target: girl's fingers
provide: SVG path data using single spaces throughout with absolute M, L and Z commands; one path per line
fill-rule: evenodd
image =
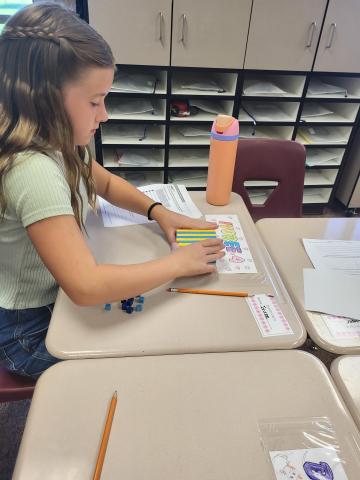
M 171 245 L 176 242 L 176 238 L 175 231 L 171 230 L 173 231 L 167 232 L 166 233 L 168 241 L 170 244 Z
M 206 247 L 205 252 L 206 256 L 207 255 L 215 254 L 220 252 L 225 254 L 224 250 L 214 247 Z
M 207 264 L 206 269 L 204 273 L 212 273 L 217 271 L 216 267 L 215 265 Z
M 208 254 L 206 258 L 207 263 L 208 262 L 212 262 L 217 260 L 223 257 L 224 257 L 225 253 L 223 252 L 218 252 L 216 253 Z
M 219 247 L 224 248 L 224 247 L 222 239 L 216 238 L 212 239 L 207 239 L 200 242 L 204 247 Z
M 191 221 L 191 226 L 189 227 L 190 226 L 179 227 L 182 228 L 203 229 L 216 229 L 218 228 L 218 224 L 215 222 L 209 222 L 205 220 L 201 220 L 193 219 L 195 220 Z
M 215 222 L 209 222 L 205 220 L 206 221 L 200 222 L 203 224 L 201 225 L 205 225 L 209 228 L 217 228 L 218 226 L 219 225 Z

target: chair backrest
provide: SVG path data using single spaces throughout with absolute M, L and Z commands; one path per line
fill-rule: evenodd
M 302 211 L 306 153 L 304 146 L 294 141 L 275 139 L 239 139 L 232 190 L 241 195 L 251 215 L 255 221 L 261 218 L 274 217 L 301 217 Z M 276 181 L 278 184 L 263 204 L 259 205 L 253 204 L 243 183 L 251 180 L 257 180 Z
M 0 402 L 4 402 L 15 401 L 19 400 L 28 399 L 32 397 L 35 386 L 36 381 L 29 378 L 14 374 L 5 369 L 4 367 L 0 366 Z

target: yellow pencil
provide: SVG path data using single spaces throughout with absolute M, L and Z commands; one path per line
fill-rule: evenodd
M 100 480 L 103 464 L 107 448 L 108 441 L 110 434 L 113 419 L 117 403 L 117 391 L 115 391 L 110 402 L 109 408 L 105 425 L 100 446 L 97 460 L 93 477 L 93 480 Z
M 166 290 L 170 292 L 183 293 L 198 294 L 211 295 L 226 296 L 243 297 L 247 297 L 250 295 L 246 292 L 232 292 L 213 290 L 202 290 L 198 289 L 182 288 L 169 288 Z

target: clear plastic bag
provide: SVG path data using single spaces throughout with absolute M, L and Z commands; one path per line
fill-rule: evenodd
M 312 417 L 295 419 L 263 420 L 259 422 L 260 438 L 265 451 L 273 474 L 272 478 L 278 480 L 352 480 L 360 478 L 360 472 L 359 447 L 354 438 L 348 435 L 346 439 L 342 439 L 341 448 L 331 421 L 326 417 Z M 352 473 L 357 472 L 356 477 Z

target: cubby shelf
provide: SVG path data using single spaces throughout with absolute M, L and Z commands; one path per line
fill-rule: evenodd
M 360 75 L 339 74 L 335 76 L 310 72 L 280 72 L 170 67 L 131 66 L 119 65 L 114 86 L 106 100 L 110 120 L 96 134 L 96 146 L 97 160 L 112 171 L 139 185 L 155 181 L 184 183 L 190 190 L 205 189 L 207 172 L 211 125 L 217 113 L 232 115 L 239 120 L 240 138 L 281 138 L 298 141 L 306 147 L 306 169 L 303 205 L 326 205 L 331 199 L 338 175 L 350 146 L 353 129 L 358 124 L 360 99 Z M 261 203 L 270 195 L 273 186 L 253 182 L 247 186 L 254 202 Z M 134 88 L 118 89 L 126 82 L 136 84 Z M 339 92 L 324 94 L 322 89 L 326 88 Z M 147 82 L 143 89 L 138 86 L 141 79 Z M 136 76 L 132 82 L 131 75 Z M 121 78 L 124 74 L 125 82 Z

